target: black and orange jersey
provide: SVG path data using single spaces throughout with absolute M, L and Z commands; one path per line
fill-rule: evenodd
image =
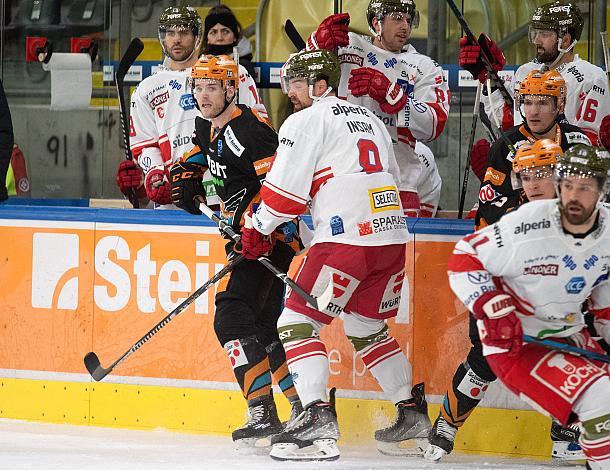
M 502 138 L 495 141 L 492 145 L 487 159 L 486 170 L 479 192 L 479 206 L 476 214 L 475 225 L 476 229 L 495 223 L 506 213 L 515 209 L 527 201 L 525 194 L 521 188 L 513 188 L 511 176 L 514 154 L 519 147 L 525 143 L 532 142 L 536 140 L 524 125 L 517 125 L 505 131 L 505 136 L 512 144 L 512 150 Z M 561 122 L 558 127 L 555 140 L 559 143 L 564 151 L 571 146 L 580 143 L 591 144 L 589 139 L 583 131 L 578 127 Z
M 229 221 L 235 230 L 239 230 L 243 223 L 243 216 L 250 206 L 260 200 L 259 193 L 261 186 L 270 167 L 278 145 L 277 135 L 273 128 L 255 111 L 243 105 L 238 105 L 228 123 L 221 129 L 212 128 L 211 121 L 199 117 L 195 118 L 195 130 L 192 140 L 194 147 L 183 157 L 183 161 L 197 163 L 210 170 L 213 184 L 220 199 L 223 216 Z

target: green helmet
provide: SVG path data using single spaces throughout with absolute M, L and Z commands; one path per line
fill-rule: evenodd
M 288 86 L 290 79 L 297 78 L 307 78 L 308 84 L 313 85 L 318 79 L 325 79 L 330 87 L 337 91 L 340 79 L 340 65 L 337 57 L 335 53 L 327 50 L 321 49 L 322 50 L 304 51 L 291 55 L 287 62 L 283 66 L 280 73 L 281 86 L 284 93 L 288 93 Z
M 555 169 L 556 175 L 559 179 L 571 176 L 582 178 L 596 178 L 602 190 L 606 194 L 610 180 L 610 154 L 604 149 L 582 144 L 578 144 L 571 147 L 565 152 L 563 157 L 557 165 Z
M 560 38 L 568 32 L 571 36 L 572 41 L 579 41 L 584 25 L 584 19 L 579 9 L 575 4 L 564 1 L 554 1 L 556 2 L 547 3 L 539 7 L 534 12 L 530 24 L 530 29 L 555 30 Z
M 186 6 L 180 7 L 169 7 L 163 10 L 160 16 L 158 34 L 163 51 L 166 56 L 169 56 L 164 40 L 167 30 L 173 28 L 190 30 L 195 38 L 195 44 L 194 51 L 199 51 L 200 46 L 203 38 L 202 31 L 202 20 L 199 14 L 194 8 Z
M 372 21 L 374 17 L 380 21 L 388 14 L 394 12 L 401 12 L 409 14 L 411 21 L 411 28 L 417 28 L 419 25 L 419 13 L 416 8 L 415 0 L 371 0 L 368 6 L 366 14 L 369 28 L 371 34 L 375 35 L 377 34 L 373 27 Z

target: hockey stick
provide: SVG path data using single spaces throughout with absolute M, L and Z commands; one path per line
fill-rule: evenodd
M 259 257 L 258 260 L 263 265 L 285 284 L 293 290 L 309 304 L 318 311 L 322 311 L 328 307 L 332 299 L 333 291 L 333 284 L 331 281 L 321 295 L 317 297 L 307 292 L 303 289 L 285 273 L 275 267 L 269 259 L 265 257 Z M 220 230 L 238 244 L 240 243 L 241 237 L 233 230 L 231 226 L 218 216 L 206 205 L 201 203 L 199 208 L 205 215 L 217 224 Z
M 538 339 L 529 335 L 524 335 L 523 338 L 526 343 L 535 344 L 549 349 L 567 353 L 572 355 L 581 356 L 589 359 L 607 363 L 610 363 L 610 356 L 580 348 L 564 343 L 547 339 Z
M 306 45 L 305 41 L 300 34 L 291 20 L 287 19 L 284 25 L 284 30 L 286 34 L 293 44 L 298 51 L 305 49 Z
M 239 255 L 233 259 L 205 283 L 195 291 L 186 299 L 151 329 L 127 351 L 123 354 L 107 368 L 102 367 L 99 359 L 95 352 L 90 352 L 85 355 L 84 360 L 85 366 L 92 377 L 96 381 L 100 381 L 110 373 L 115 367 L 140 348 L 199 297 L 204 292 L 234 268 L 238 263 L 244 259 L 244 255 Z
M 475 43 L 479 44 L 481 51 L 481 57 L 489 76 L 493 79 L 501 93 L 503 98 L 510 107 L 511 111 L 514 109 L 514 100 L 506 88 L 503 82 L 499 77 L 497 72 L 491 66 L 493 58 L 485 41 L 478 41 L 472 32 L 462 13 L 457 6 L 454 0 L 447 0 L 448 5 L 453 12 L 469 40 L 474 44 Z
M 608 31 L 604 31 L 600 32 L 601 38 L 601 43 L 603 50 L 604 59 L 607 79 L 610 86 L 610 52 L 608 48 Z
M 481 97 L 482 84 L 479 82 L 477 86 L 471 130 L 468 145 L 468 151 L 465 169 L 464 168 L 463 180 L 460 197 L 458 212 L 458 219 L 462 219 L 469 176 L 470 170 L 470 164 L 472 156 L 474 141 L 478 120 Z
M 130 135 L 129 116 L 124 91 L 124 79 L 127 74 L 130 67 L 135 61 L 144 48 L 144 43 L 137 37 L 131 41 L 119 63 L 115 76 L 115 80 L 119 103 L 120 118 L 125 150 L 125 156 L 127 160 L 133 160 L 133 156 L 130 149 L 129 133 Z M 139 200 L 133 187 L 129 192 L 128 198 L 134 208 L 139 208 Z

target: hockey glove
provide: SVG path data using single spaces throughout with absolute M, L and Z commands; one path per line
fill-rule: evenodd
M 146 175 L 144 184 L 148 198 L 159 205 L 171 204 L 170 183 L 168 169 L 163 164 L 150 169 Z
M 481 56 L 481 48 L 479 44 L 473 44 L 468 37 L 462 37 L 459 41 L 460 52 L 459 53 L 459 66 L 470 72 L 474 78 L 478 79 L 481 83 L 485 83 L 487 78 L 487 70 Z M 504 65 L 506 64 L 506 60 L 503 54 L 498 48 L 496 43 L 486 35 L 482 33 L 479 38 L 479 42 L 484 42 L 491 55 L 491 64 L 493 69 L 497 72 L 503 69 Z
M 357 97 L 368 95 L 379 103 L 382 111 L 387 114 L 395 114 L 405 107 L 408 98 L 402 87 L 396 82 L 392 82 L 381 72 L 375 69 L 368 67 L 365 67 L 352 70 L 348 83 L 348 87 L 353 96 Z
M 599 131 L 599 139 L 601 144 L 610 152 L 610 114 L 604 117 L 601 123 Z
M 202 213 L 196 202 L 199 198 L 205 201 L 206 192 L 202 183 L 203 175 L 203 167 L 197 163 L 187 162 L 176 162 L 171 168 L 170 174 L 171 188 L 171 201 L 178 207 L 194 215 L 201 215 Z
M 124 160 L 119 165 L 116 176 L 116 183 L 122 193 L 127 197 L 132 190 L 134 190 L 139 200 L 147 197 L 143 182 L 143 170 L 132 160 Z
M 307 50 L 324 49 L 332 51 L 336 51 L 340 47 L 349 45 L 348 30 L 350 19 L 349 13 L 333 14 L 323 20 L 315 32 L 311 34 L 307 41 Z
M 244 254 L 245 258 L 253 260 L 269 254 L 273 248 L 273 241 L 272 237 L 268 235 L 264 235 L 255 229 L 252 225 L 251 212 L 244 215 L 244 226 L 242 229 L 241 243 L 242 253 Z
M 509 355 L 516 355 L 522 347 L 523 339 L 523 334 L 521 322 L 515 313 L 516 310 L 513 298 L 501 290 L 496 290 L 483 293 L 475 302 L 472 308 L 473 316 L 478 320 L 482 320 L 484 324 L 484 331 L 481 332 L 481 342 L 486 345 L 503 349 L 507 351 Z
M 482 182 L 484 178 L 487 166 L 487 159 L 489 154 L 490 148 L 490 143 L 484 139 L 479 139 L 473 146 L 471 155 L 470 166 L 472 170 L 479 180 Z

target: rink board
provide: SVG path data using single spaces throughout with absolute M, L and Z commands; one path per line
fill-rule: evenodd
M 92 382 L 81 360 L 88 351 L 95 351 L 106 366 L 117 358 L 224 264 L 224 243 L 215 227 L 205 219 L 180 212 L 69 207 L 0 206 L 0 285 L 3 289 L 0 321 L 0 417 L 133 428 L 166 428 L 187 432 L 228 433 L 243 423 L 245 404 L 237 387 L 225 352 L 217 342 L 213 329 L 214 289 L 210 289 L 148 343 L 115 369 L 102 383 Z M 407 282 L 403 285 L 403 300 L 398 317 L 390 322 L 392 332 L 413 364 L 414 383 L 424 380 L 430 403 L 439 403 L 454 371 L 468 351 L 467 312 L 450 291 L 445 267 L 455 241 L 473 229 L 468 221 L 410 219 L 411 236 L 406 261 Z M 549 456 L 548 421 L 508 394 L 502 386 L 493 383 L 483 403 L 461 431 L 455 448 L 469 451 L 541 456 Z M 338 408 L 344 442 L 371 441 L 374 430 L 390 421 L 394 411 L 346 339 L 339 319 L 321 333 L 328 347 L 331 373 L 330 385 L 338 388 Z M 282 416 L 289 414 L 285 398 L 276 397 Z M 439 406 L 431 405 L 431 416 L 435 416 Z

